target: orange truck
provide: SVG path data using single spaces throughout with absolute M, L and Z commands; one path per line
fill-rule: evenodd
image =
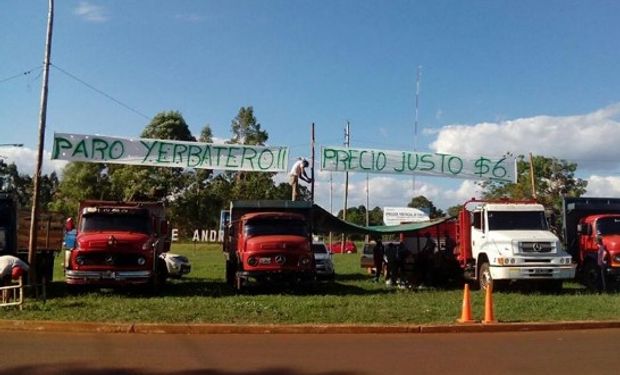
M 563 228 L 566 247 L 578 264 L 577 277 L 589 289 L 598 291 L 618 286 L 620 279 L 620 198 L 579 198 L 565 197 L 563 201 Z
M 67 231 L 76 230 L 74 244 L 65 250 L 64 266 L 66 283 L 70 286 L 110 286 L 139 285 L 148 286 L 156 289 L 165 282 L 167 275 L 166 265 L 160 255 L 170 250 L 171 240 L 163 202 L 123 202 L 87 200 L 80 202 L 76 226 L 71 218 L 67 219 Z
M 314 257 L 312 251 L 312 203 L 300 201 L 235 201 L 231 202 L 229 221 L 225 227 L 223 250 L 226 262 L 226 281 L 238 290 L 244 289 L 248 282 L 269 283 L 300 283 L 314 281 L 316 277 Z

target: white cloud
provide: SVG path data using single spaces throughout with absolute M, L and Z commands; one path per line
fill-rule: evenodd
M 529 153 L 568 160 L 577 163 L 579 170 L 603 171 L 617 168 L 617 161 L 620 157 L 620 150 L 617 146 L 617 141 L 620 137 L 620 102 L 588 114 L 569 116 L 538 116 L 506 121 L 482 123 L 471 125 L 450 125 L 441 129 L 436 139 L 429 147 L 435 151 L 460 155 L 465 157 L 488 156 L 500 156 L 508 152 L 525 155 Z
M 0 149 L 0 158 L 7 164 L 15 163 L 20 174 L 27 174 L 33 177 L 37 160 L 37 151 L 27 148 L 19 148 L 13 147 L 11 148 L 4 148 Z M 66 161 L 58 160 L 51 160 L 51 153 L 44 150 L 42 169 L 42 174 L 50 174 L 55 171 L 59 177 L 62 175 L 62 171 L 67 163 Z
M 91 3 L 84 1 L 80 1 L 74 11 L 74 14 L 89 22 L 96 22 L 98 23 L 105 22 L 109 19 L 108 12 L 103 6 L 95 5 Z
M 604 176 L 592 175 L 588 179 L 587 193 L 583 196 L 594 197 L 620 197 L 620 177 L 616 176 Z

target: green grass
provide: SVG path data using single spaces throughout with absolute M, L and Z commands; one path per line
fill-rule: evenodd
M 224 258 L 218 245 L 174 244 L 172 252 L 188 255 L 192 263 L 192 273 L 180 280 L 172 280 L 159 295 L 153 296 L 133 291 L 100 290 L 78 295 L 67 294 L 62 280 L 62 258 L 56 258 L 54 280 L 48 291 L 47 301 L 28 299 L 22 311 L 12 308 L 0 308 L 1 319 L 117 322 L 218 323 L 278 323 L 289 324 L 310 323 L 395 324 L 435 324 L 452 323 L 461 315 L 462 289 L 414 291 L 393 289 L 381 284 L 372 283 L 369 275 L 359 268 L 359 254 L 334 254 L 337 276 L 335 283 L 322 283 L 310 290 L 280 289 L 254 289 L 245 294 L 238 295 L 224 283 Z M 582 320 L 617 320 L 620 309 L 620 294 L 595 294 L 587 292 L 576 283 L 568 283 L 561 295 L 529 294 L 515 292 L 494 293 L 495 318 L 501 322 L 567 321 Z M 482 318 L 484 296 L 481 291 L 471 293 L 472 311 L 476 319 Z

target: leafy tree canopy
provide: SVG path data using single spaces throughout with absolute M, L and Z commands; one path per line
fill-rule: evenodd
M 261 124 L 259 123 L 254 115 L 253 106 L 241 107 L 236 117 L 231 121 L 231 130 L 233 135 L 229 143 L 237 144 L 254 145 L 264 145 L 268 138 L 268 133 L 261 129 Z
M 577 164 L 558 159 L 535 155 L 532 159 L 535 190 L 532 188 L 530 163 L 521 154 L 517 159 L 517 183 L 506 183 L 490 182 L 480 183 L 484 190 L 483 198 L 488 199 L 508 198 L 517 200 L 528 199 L 535 199 L 552 211 L 550 217 L 551 225 L 557 228 L 561 227 L 562 196 L 578 197 L 586 192 L 587 181 L 575 177 L 575 172 L 577 168 Z
M 407 207 L 416 208 L 421 209 L 429 213 L 429 217 L 432 219 L 442 217 L 444 216 L 444 212 L 436 207 L 435 206 L 432 201 L 428 200 L 425 196 L 421 195 L 412 198 L 411 200 L 407 205 Z

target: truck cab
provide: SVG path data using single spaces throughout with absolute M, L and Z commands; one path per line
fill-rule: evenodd
M 565 252 L 558 237 L 550 231 L 543 206 L 533 201 L 486 201 L 472 200 L 467 202 L 459 215 L 459 225 L 457 235 L 459 250 L 459 260 L 465 271 L 465 276 L 476 281 L 480 287 L 485 288 L 492 284 L 505 284 L 511 281 L 521 280 L 556 289 L 560 289 L 563 281 L 575 277 L 575 267 L 569 254 Z
M 157 286 L 165 281 L 166 275 L 165 265 L 159 256 L 170 249 L 170 240 L 162 202 L 126 202 L 82 201 L 80 206 L 74 246 L 65 251 L 65 277 L 67 285 L 119 286 L 128 284 Z M 67 231 L 74 229 L 73 219 L 68 219 Z
M 273 201 L 238 201 L 231 204 L 231 219 L 226 231 L 223 249 L 226 260 L 226 278 L 228 283 L 240 291 L 248 281 L 265 282 L 297 282 L 315 279 L 315 265 L 312 250 L 311 224 L 309 218 L 310 208 L 303 207 L 303 202 Z
M 564 235 L 567 247 L 578 264 L 578 279 L 588 288 L 596 291 L 604 289 L 613 284 L 617 287 L 620 283 L 620 198 L 595 198 L 585 197 L 581 198 L 565 197 L 563 208 Z

